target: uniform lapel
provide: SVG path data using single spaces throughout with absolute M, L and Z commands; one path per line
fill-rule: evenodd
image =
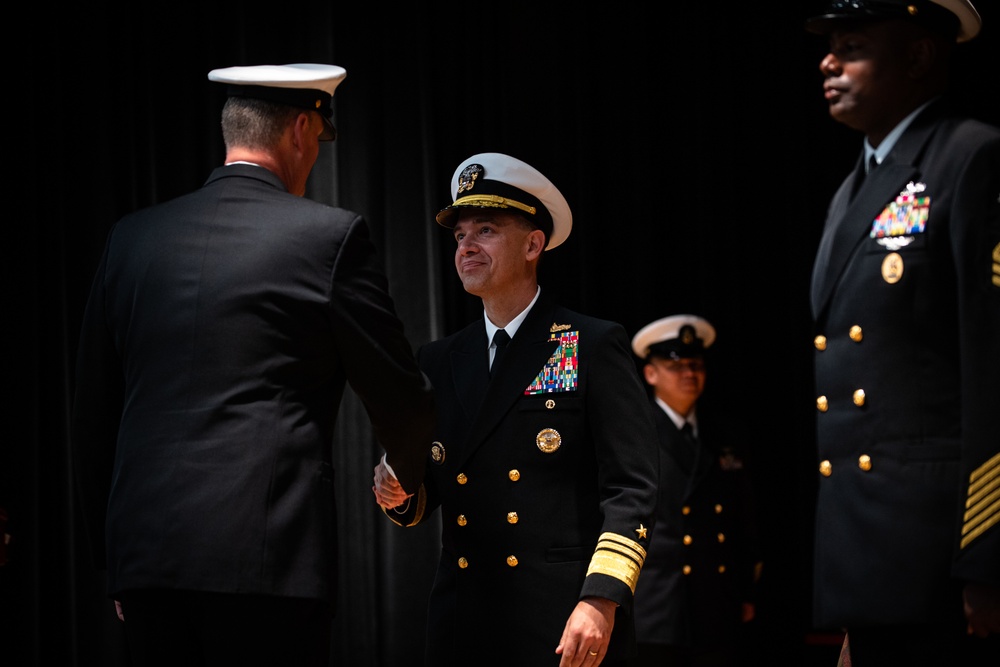
M 858 247 L 869 235 L 873 222 L 885 206 L 889 203 L 906 187 L 907 183 L 919 178 L 920 172 L 918 165 L 921 154 L 932 133 L 936 106 L 918 117 L 897 142 L 883 163 L 865 179 L 852 200 L 850 196 L 852 189 L 848 181 L 843 184 L 832 202 L 818 253 L 812 282 L 811 303 L 814 317 L 818 318 L 825 307 L 837 283 Z M 847 180 L 853 180 L 853 173 Z
M 466 334 L 456 341 L 449 355 L 452 374 L 458 394 L 457 398 L 470 422 L 474 420 L 480 409 L 489 382 L 488 353 L 485 325 L 480 319 L 479 325 L 466 328 Z
M 558 343 L 549 339 L 553 307 L 540 298 L 517 331 L 508 346 L 502 363 L 490 381 L 487 374 L 480 391 L 484 391 L 478 414 L 475 418 L 466 443 L 462 450 L 462 461 L 466 460 L 489 436 L 513 406 L 523 395 L 525 390 L 547 362 Z M 482 345 L 486 346 L 484 329 Z M 470 391 L 474 390 L 470 387 L 465 387 Z

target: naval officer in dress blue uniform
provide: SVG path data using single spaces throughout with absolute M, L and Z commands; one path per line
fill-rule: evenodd
M 417 359 L 434 384 L 440 417 L 429 451 L 428 475 L 415 496 L 395 495 L 385 463 L 376 468 L 376 494 L 387 515 L 400 525 L 412 527 L 439 510 L 443 524 L 441 557 L 430 600 L 427 665 L 507 664 L 525 667 L 619 664 L 633 649 L 632 597 L 644 561 L 655 516 L 657 471 L 656 432 L 622 326 L 562 308 L 537 280 L 537 265 L 543 253 L 559 246 L 570 233 L 572 217 L 566 200 L 551 181 L 531 166 L 506 154 L 487 153 L 470 156 L 455 169 L 451 184 L 452 202 L 437 215 L 437 223 L 455 235 L 455 266 L 466 290 L 483 299 L 484 315 L 457 333 L 422 347 Z
M 644 326 L 632 339 L 633 352 L 643 361 L 642 373 L 651 390 L 651 406 L 658 432 L 660 471 L 658 515 L 643 573 L 636 590 L 635 605 L 638 654 L 631 667 L 731 667 L 750 664 L 749 624 L 755 617 L 755 589 L 761 571 L 754 492 L 738 441 L 721 428 L 721 420 L 708 418 L 697 409 L 707 381 L 706 355 L 716 338 L 715 328 L 704 318 L 688 313 L 661 318 Z
M 414 492 L 422 479 L 434 415 L 431 388 L 419 369 L 389 294 L 383 268 L 362 216 L 302 197 L 322 142 L 333 140 L 331 97 L 347 72 L 332 64 L 227 67 L 208 74 L 229 93 L 221 117 L 227 158 L 197 191 L 124 217 L 110 231 L 85 312 L 80 339 L 71 438 L 80 501 L 97 565 L 108 569 L 108 594 L 119 602 L 132 665 L 328 666 L 336 584 L 338 543 L 332 447 L 356 444 L 334 442 L 335 420 L 347 381 L 366 407 L 376 436 L 404 487 Z
M 814 582 L 814 623 L 823 628 L 846 629 L 853 666 L 1000 664 L 1000 393 L 1000 129 L 955 113 L 948 96 L 952 52 L 980 32 L 981 18 L 968 0 L 834 0 L 805 26 L 828 39 L 829 50 L 819 63 L 831 118 L 863 134 L 855 168 L 833 196 L 815 262 L 812 283 L 818 460 Z

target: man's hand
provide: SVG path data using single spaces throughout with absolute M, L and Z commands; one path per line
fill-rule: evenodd
M 124 616 L 122 608 L 121 602 L 115 599 L 115 606 L 117 615 L 120 620 L 124 622 Z
M 964 610 L 968 625 L 968 634 L 983 638 L 991 634 L 1000 634 L 1000 587 L 991 585 L 970 582 L 965 585 L 963 593 L 964 601 Z
M 406 501 L 411 494 L 407 494 L 397 480 L 389 470 L 383 458 L 374 469 L 374 485 L 372 489 L 377 501 L 379 505 L 385 509 L 391 509 L 396 507 Z
M 562 656 L 558 667 L 579 667 L 585 665 L 589 667 L 599 665 L 606 655 L 614 624 L 616 603 L 603 598 L 591 597 L 579 601 L 566 624 L 560 643 L 554 652 Z

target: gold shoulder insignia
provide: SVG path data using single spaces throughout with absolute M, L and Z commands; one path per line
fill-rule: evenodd
M 970 474 L 960 546 L 963 549 L 992 527 L 1000 523 L 1000 454 L 996 454 Z
M 550 333 L 553 333 L 570 329 L 572 325 L 568 324 L 561 324 L 553 323 L 550 329 Z

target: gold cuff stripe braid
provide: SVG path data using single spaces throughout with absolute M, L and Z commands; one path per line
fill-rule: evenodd
M 475 206 L 498 207 L 512 207 L 528 213 L 532 215 L 536 214 L 537 209 L 533 207 L 514 200 L 495 195 L 483 195 L 471 195 L 457 199 L 452 206 Z
M 963 549 L 990 528 L 1000 523 L 1000 453 L 992 457 L 970 474 L 968 492 L 960 545 Z
M 626 584 L 634 595 L 636 583 L 646 556 L 645 550 L 637 543 L 620 535 L 608 532 L 601 535 L 596 549 L 591 561 L 587 574 L 603 574 L 619 580 Z

